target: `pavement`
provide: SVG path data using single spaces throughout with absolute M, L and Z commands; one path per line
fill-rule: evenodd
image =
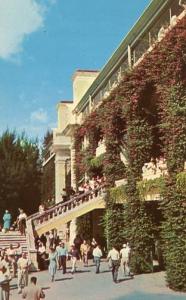
M 30 274 L 38 278 L 38 283 L 43 289 L 45 293 L 45 299 L 48 300 L 118 300 L 181 300 L 186 299 L 186 293 L 175 292 L 169 289 L 166 285 L 164 272 L 160 272 L 149 274 L 136 275 L 134 278 L 124 278 L 120 270 L 117 284 L 112 282 L 111 272 L 108 267 L 108 263 L 102 261 L 99 275 L 95 273 L 95 267 L 90 260 L 88 267 L 84 267 L 79 261 L 77 271 L 73 276 L 70 272 L 70 261 L 68 264 L 67 272 L 64 276 L 61 270 L 58 270 L 54 282 L 50 282 L 50 277 L 47 271 L 38 272 Z M 10 300 L 18 300 L 22 299 L 21 295 L 18 295 L 16 279 L 12 279 L 11 283 Z

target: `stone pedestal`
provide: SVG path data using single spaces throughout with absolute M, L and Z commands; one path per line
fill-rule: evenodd
M 28 255 L 29 259 L 31 263 L 30 269 L 32 270 L 30 271 L 37 271 L 38 269 L 37 255 L 37 251 L 35 247 L 34 228 L 33 230 L 32 221 L 30 218 L 28 221 L 27 219 L 27 239 Z
M 29 258 L 31 262 L 30 270 L 33 272 L 36 271 L 38 271 L 38 267 L 37 256 L 37 250 L 35 249 L 32 250 L 31 248 L 29 251 Z

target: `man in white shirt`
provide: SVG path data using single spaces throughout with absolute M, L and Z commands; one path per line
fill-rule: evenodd
M 9 298 L 9 294 L 10 288 L 9 283 L 11 279 L 11 277 L 7 274 L 5 266 L 1 263 L 0 264 L 0 298 L 1 300 L 6 299 L 8 300 Z
M 29 261 L 27 258 L 27 257 L 26 253 L 22 253 L 22 257 L 18 259 L 17 263 L 18 273 L 18 293 L 21 293 L 22 291 L 22 284 L 24 287 L 28 285 L 28 274 L 30 262 Z
M 126 276 L 130 275 L 130 269 L 129 265 L 130 255 L 130 248 L 127 244 L 123 244 L 123 248 L 120 251 L 121 265 L 123 269 L 123 273 L 125 277 Z
M 96 265 L 96 273 L 97 275 L 100 271 L 99 269 L 100 267 L 100 263 L 102 255 L 103 255 L 99 245 L 98 245 L 94 248 L 93 253 L 94 261 Z
M 10 246 L 7 250 L 6 253 L 8 255 L 8 259 L 10 263 L 13 273 L 13 277 L 17 276 L 16 275 L 16 266 L 15 253 L 16 255 L 15 249 L 11 243 Z
M 111 259 L 112 267 L 112 274 L 113 280 L 116 284 L 117 283 L 118 271 L 120 264 L 120 255 L 115 246 L 113 246 L 112 250 L 109 251 L 107 258 L 107 260 Z

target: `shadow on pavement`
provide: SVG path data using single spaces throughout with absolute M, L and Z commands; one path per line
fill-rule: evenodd
M 110 270 L 103 270 L 105 271 L 100 271 L 100 273 L 107 273 L 112 271 Z
M 134 278 L 133 276 L 129 276 L 131 277 L 126 277 L 118 280 L 118 283 L 125 281 L 126 281 L 130 280 Z
M 83 273 L 92 272 L 90 270 L 78 270 L 74 273 Z
M 47 290 L 51 288 L 52 287 L 42 287 L 42 290 Z
M 67 277 L 69 278 L 63 278 L 55 279 L 55 281 L 62 281 L 74 279 L 71 277 Z

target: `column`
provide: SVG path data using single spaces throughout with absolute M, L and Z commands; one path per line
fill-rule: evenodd
M 128 44 L 128 63 L 130 70 L 132 67 L 132 57 L 131 48 Z
M 76 223 L 76 219 L 73 219 L 70 224 L 70 233 L 69 244 L 72 245 L 73 245 L 75 237 L 76 237 L 76 231 L 77 227 Z
M 75 191 L 76 189 L 76 180 L 75 165 L 75 151 L 74 144 L 74 140 L 72 137 L 71 149 L 70 154 L 71 152 L 71 186 L 72 186 Z
M 57 152 L 56 150 L 55 163 L 55 203 L 62 201 L 61 193 L 62 193 L 63 188 L 67 187 L 66 186 L 66 160 L 67 158 L 62 155 L 62 151 L 58 150 Z

